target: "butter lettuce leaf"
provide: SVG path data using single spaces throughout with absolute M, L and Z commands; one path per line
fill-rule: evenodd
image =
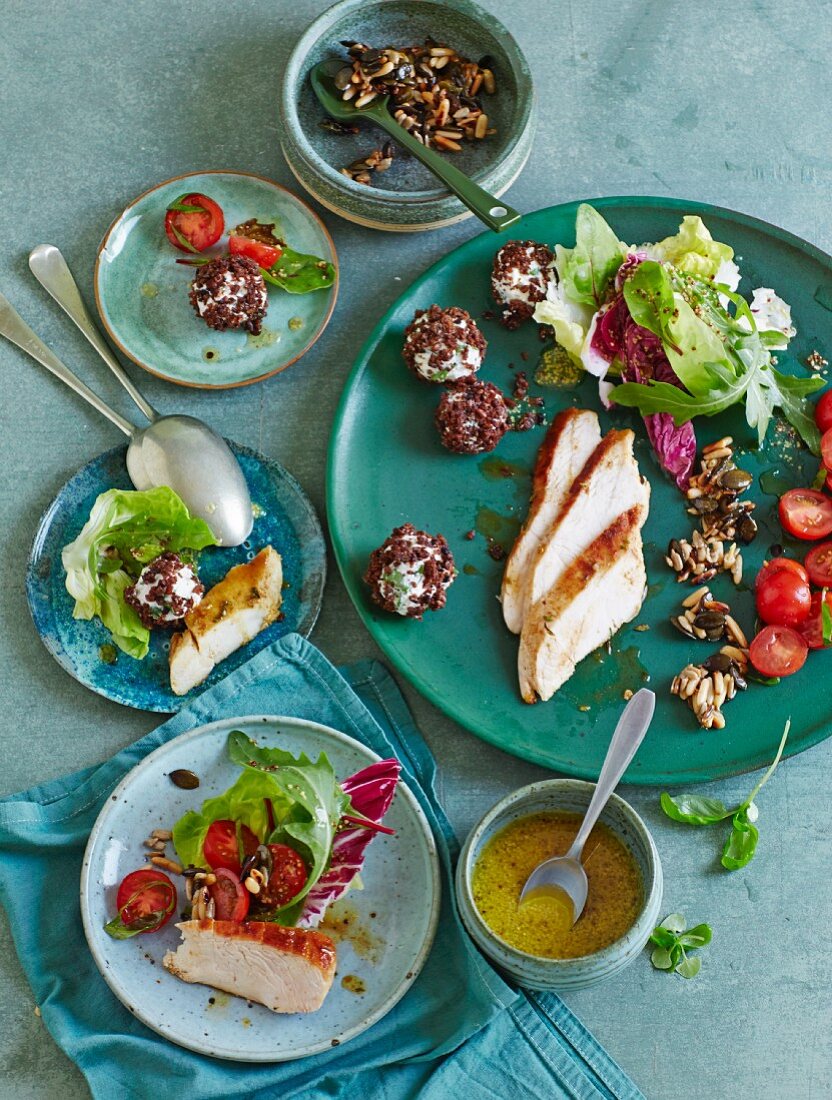
M 711 279 L 715 278 L 722 265 L 733 260 L 733 249 L 728 245 L 715 241 L 700 217 L 689 215 L 684 217 L 677 233 L 654 244 L 646 246 L 648 254 L 652 259 L 669 262 L 679 271 Z
M 144 491 L 110 490 L 97 497 L 86 523 L 76 539 L 63 548 L 62 557 L 67 591 L 75 600 L 73 618 L 88 620 L 98 616 L 110 632 L 116 645 L 130 656 L 141 659 L 147 654 L 150 633 L 123 599 L 124 590 L 139 574 L 143 566 L 165 551 L 198 551 L 217 542 L 204 520 L 191 516 L 181 498 L 167 486 Z

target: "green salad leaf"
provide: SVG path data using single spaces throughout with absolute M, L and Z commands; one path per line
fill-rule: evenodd
M 733 259 L 733 249 L 729 246 L 714 240 L 700 217 L 688 215 L 684 217 L 677 233 L 649 247 L 649 254 L 656 259 L 669 262 L 680 271 L 711 279 L 716 276 L 722 264 Z
M 199 811 L 187 811 L 173 826 L 173 843 L 182 865 L 205 866 L 203 848 L 205 837 L 209 827 L 214 821 L 223 820 L 239 821 L 249 827 L 261 842 L 268 838 L 270 818 L 265 800 L 271 800 L 274 807 L 289 807 L 279 787 L 268 774 L 246 769 L 231 787 L 221 795 L 206 800 Z
M 130 656 L 141 660 L 148 651 L 149 631 L 123 599 L 124 589 L 137 578 L 143 566 L 166 551 L 198 551 L 217 542 L 205 521 L 191 516 L 183 501 L 167 486 L 144 491 L 108 490 L 96 499 L 86 524 L 75 540 L 63 548 L 62 557 L 67 591 L 75 599 L 74 618 L 88 620 L 98 616 L 110 632 L 116 645 Z
M 780 761 L 790 729 L 790 718 L 786 724 L 773 762 L 745 800 L 735 807 L 728 808 L 719 800 L 687 793 L 672 797 L 667 792 L 661 793 L 660 804 L 665 814 L 673 820 L 690 825 L 709 825 L 731 818 L 732 828 L 723 848 L 721 863 L 727 870 L 735 870 L 745 867 L 752 859 L 755 853 L 759 836 L 755 823 L 758 817 L 758 811 L 754 800 L 770 778 Z
M 626 282 L 623 295 L 635 321 L 659 337 L 674 371 L 688 393 L 667 382 L 627 382 L 614 388 L 609 398 L 620 405 L 637 408 L 643 416 L 661 412 L 671 414 L 678 426 L 698 415 L 712 416 L 744 400 L 748 424 L 756 429 L 762 444 L 775 408 L 779 407 L 813 452 L 819 450 L 819 435 L 806 397 L 826 384 L 821 377 L 796 378 L 774 370 L 769 349 L 756 328 L 754 318 L 744 298 L 695 275 L 683 274 L 655 261 L 644 261 Z M 734 305 L 733 315 L 722 303 L 720 294 Z
M 712 931 L 710 926 L 704 923 L 687 930 L 685 918 L 681 914 L 675 913 L 669 915 L 661 924 L 654 929 L 649 940 L 656 945 L 651 954 L 651 963 L 656 969 L 673 971 L 688 979 L 695 977 L 701 968 L 701 959 L 697 956 L 688 956 L 686 949 L 699 949 L 712 941 Z
M 240 731 L 231 731 L 228 741 L 228 754 L 231 761 L 258 775 L 265 775 L 274 783 L 280 794 L 280 805 L 274 801 L 276 827 L 268 838 L 269 843 L 289 843 L 308 857 L 309 875 L 303 890 L 289 903 L 294 909 L 324 872 L 328 863 L 337 827 L 342 815 L 350 811 L 351 802 L 338 783 L 332 765 L 323 752 L 314 763 L 304 755 L 296 759 L 283 750 L 262 748 Z
M 556 246 L 556 268 L 566 296 L 574 302 L 590 306 L 596 311 L 605 299 L 610 283 L 625 258 L 626 246 L 621 243 L 606 221 L 594 208 L 587 204 L 580 204 L 576 217 L 576 246 L 569 250 L 560 245 Z
M 292 294 L 302 294 L 331 287 L 335 280 L 335 266 L 319 257 L 298 252 L 282 243 L 282 253 L 280 257 L 270 269 L 261 269 L 264 279 L 268 282 Z

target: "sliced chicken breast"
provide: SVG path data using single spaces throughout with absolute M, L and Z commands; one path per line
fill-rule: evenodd
M 513 633 L 520 633 L 526 602 L 531 568 L 540 549 L 543 538 L 556 519 L 574 481 L 601 440 L 600 426 L 595 412 L 571 408 L 561 412 L 554 418 L 539 452 L 533 473 L 531 501 L 526 519 L 507 559 L 502 582 L 501 599 L 503 615 L 507 626 Z
M 183 695 L 205 680 L 216 664 L 244 645 L 277 619 L 282 601 L 282 564 L 280 555 L 269 545 L 248 562 L 231 568 L 223 580 L 208 591 L 198 606 L 185 616 L 185 630 L 172 636 L 169 655 L 171 689 L 178 695 Z
M 534 604 L 553 589 L 563 571 L 599 537 L 620 514 L 638 505 L 648 506 L 650 489 L 647 481 L 641 477 L 633 452 L 634 433 L 628 429 L 609 431 L 592 453 L 572 485 L 557 516 L 541 539 L 541 545 L 532 566 L 526 594 L 525 620 Z
M 632 507 L 620 515 L 581 553 L 562 572 L 556 585 L 532 608 L 523 625 L 518 663 L 521 694 L 526 702 L 533 703 L 537 697 L 548 700 L 573 673 L 578 662 L 609 639 L 622 625 L 635 617 L 642 606 L 647 582 L 640 529 L 647 515 L 647 502 Z
M 336 949 L 332 940 L 321 932 L 295 928 L 286 928 L 270 922 L 247 922 L 192 920 L 177 924 L 184 940 L 175 952 L 167 952 L 163 961 L 165 968 L 183 981 L 202 984 L 260 1003 L 277 1013 L 303 1013 L 316 1011 L 320 1008 L 332 984 L 336 965 Z

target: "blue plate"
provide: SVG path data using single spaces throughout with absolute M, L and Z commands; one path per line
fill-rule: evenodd
M 227 245 L 227 233 L 237 225 L 252 218 L 276 225 L 276 231 L 296 251 L 316 255 L 337 265 L 334 243 L 320 219 L 305 203 L 274 182 L 248 173 L 204 172 L 168 179 L 135 199 L 113 223 L 100 246 L 95 269 L 95 294 L 101 320 L 113 342 L 139 366 L 168 381 L 200 388 L 227 388 L 253 383 L 285 369 L 308 351 L 323 331 L 335 305 L 338 285 L 298 296 L 269 286 L 269 305 L 262 332 L 257 338 L 240 331 L 216 332 L 195 316 L 187 294 L 196 269 L 174 262 L 187 256 L 172 247 L 162 228 L 167 205 L 187 192 L 202 192 L 218 203 L 224 211 L 226 235 L 208 253 L 222 255 Z
M 169 631 L 152 630 L 149 653 L 141 662 L 118 650 L 115 664 L 103 661 L 101 647 L 113 643 L 110 635 L 99 620 L 75 620 L 72 616 L 74 601 L 66 590 L 61 549 L 78 536 L 98 495 L 111 488 L 132 489 L 125 463 L 126 448 L 118 447 L 91 461 L 64 485 L 40 521 L 29 560 L 26 579 L 28 600 L 34 623 L 46 647 L 64 669 L 85 686 L 114 701 L 143 710 L 170 713 L 181 709 L 194 695 L 175 696 L 170 688 L 168 673 Z M 217 682 L 263 648 L 292 631 L 309 636 L 321 607 L 326 568 L 325 542 L 315 510 L 297 482 L 277 462 L 228 441 L 242 466 L 257 514 L 251 536 L 241 547 L 205 549 L 200 558 L 199 575 L 207 589 L 220 580 L 232 566 L 251 559 L 262 547 L 271 544 L 282 556 L 284 580 L 283 617 L 217 666 L 198 692 Z
M 378 835 L 370 845 L 361 874 L 363 889 L 351 891 L 328 911 L 322 929 L 336 940 L 338 954 L 336 979 L 321 1009 L 312 1014 L 276 1015 L 264 1007 L 196 984 L 186 984 L 166 972 L 161 965 L 165 953 L 178 945 L 181 937 L 173 921 L 157 933 L 125 941 L 113 941 L 102 928 L 114 915 L 117 886 L 125 875 L 143 865 L 147 854 L 142 842 L 155 827 L 169 829 L 187 809 L 197 809 L 205 799 L 223 793 L 235 780 L 241 770 L 226 759 L 226 738 L 231 729 L 241 729 L 263 745 L 280 747 L 315 758 L 324 751 L 341 780 L 380 758 L 356 740 L 328 727 L 295 718 L 253 716 L 225 719 L 186 733 L 154 751 L 126 776 L 104 805 L 89 838 L 81 874 L 81 907 L 85 932 L 94 959 L 111 990 L 139 1020 L 173 1042 L 211 1056 L 249 1062 L 278 1062 L 311 1055 L 352 1039 L 386 1014 L 407 991 L 427 956 L 435 934 L 441 894 L 435 841 L 422 811 L 408 788 L 401 783 L 385 820 L 396 832 L 395 836 Z M 200 780 L 199 790 L 185 791 L 174 786 L 166 776 L 177 767 L 195 771 Z

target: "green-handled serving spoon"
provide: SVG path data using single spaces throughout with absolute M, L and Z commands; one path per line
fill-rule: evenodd
M 519 220 L 522 214 L 487 192 L 435 151 L 426 147 L 395 121 L 388 109 L 389 96 L 379 96 L 364 108 L 357 108 L 351 103 L 342 99 L 334 84 L 334 76 L 344 65 L 343 60 L 331 59 L 320 63 L 311 70 L 310 77 L 315 94 L 329 116 L 340 121 L 353 121 L 359 116 L 371 121 L 387 132 L 399 144 L 418 159 L 439 179 L 485 224 L 495 232 L 502 232 Z

